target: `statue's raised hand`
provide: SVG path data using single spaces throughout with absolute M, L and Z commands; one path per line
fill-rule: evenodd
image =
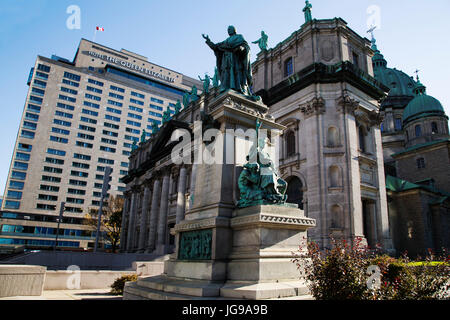
M 202 36 L 205 40 L 210 41 L 210 39 L 208 35 L 202 34 Z

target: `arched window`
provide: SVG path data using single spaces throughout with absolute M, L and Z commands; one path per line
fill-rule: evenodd
M 436 122 L 432 122 L 431 124 L 432 134 L 437 134 L 438 132 L 438 126 Z
M 303 186 L 302 181 L 296 176 L 286 179 L 288 186 L 286 193 L 287 195 L 287 202 L 290 203 L 298 204 L 299 208 L 303 210 Z
M 293 131 L 289 131 L 286 136 L 286 156 L 289 157 L 295 154 L 296 152 L 296 143 L 295 134 Z
M 341 186 L 340 169 L 338 166 L 331 166 L 329 169 L 329 175 L 330 183 L 330 187 L 339 187 Z
M 335 127 L 331 127 L 328 129 L 327 136 L 327 145 L 330 147 L 335 147 L 339 145 L 338 131 L 337 130 Z
M 416 125 L 415 128 L 415 135 L 416 137 L 420 137 L 422 134 L 421 125 Z
M 366 147 L 365 138 L 366 134 L 365 130 L 363 126 L 359 126 L 359 133 L 358 131 L 359 137 L 359 147 L 362 152 L 366 152 Z
M 293 74 L 293 58 L 291 57 L 284 62 L 284 76 L 287 77 Z
M 331 208 L 331 228 L 339 228 L 343 227 L 344 223 L 343 222 L 343 216 L 341 207 L 338 205 L 333 205 Z

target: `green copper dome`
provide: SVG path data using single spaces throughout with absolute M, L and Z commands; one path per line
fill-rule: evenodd
M 409 122 L 420 118 L 424 118 L 430 116 L 445 116 L 445 112 L 441 103 L 436 99 L 426 94 L 426 87 L 418 81 L 414 91 L 416 95 L 414 99 L 409 102 L 403 113 L 403 123 Z
M 413 91 L 415 86 L 415 82 L 412 77 L 401 71 L 394 68 L 387 68 L 387 62 L 377 47 L 375 38 L 372 38 L 372 49 L 375 53 L 372 58 L 374 74 L 375 79 L 379 81 L 389 88 L 390 88 L 389 97 L 396 96 L 407 96 L 414 97 Z

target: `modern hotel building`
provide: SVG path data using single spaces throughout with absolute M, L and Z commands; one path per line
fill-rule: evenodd
M 152 63 L 145 57 L 123 49 L 118 51 L 82 38 L 73 62 L 56 56 L 49 58 L 38 56 L 35 65 L 31 70 L 28 81 L 29 88 L 20 124 L 6 184 L 0 219 L 0 245 L 24 245 L 28 248 L 42 248 L 53 246 L 55 242 L 57 222 L 61 203 L 65 203 L 64 216 L 60 226 L 58 247 L 85 248 L 92 247 L 95 239 L 91 230 L 82 223 L 84 214 L 92 208 L 97 209 L 100 204 L 103 175 L 107 165 L 113 168 L 109 195 L 121 195 L 126 186 L 119 179 L 128 173 L 128 159 L 134 141 L 139 142 L 144 130 L 149 134 L 153 122 L 161 123 L 163 112 L 173 107 L 186 91 L 190 91 L 193 86 L 202 87 L 201 82 Z

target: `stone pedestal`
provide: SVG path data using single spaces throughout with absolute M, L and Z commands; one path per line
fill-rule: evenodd
M 221 131 L 223 139 L 220 150 L 215 149 L 220 155 L 219 162 L 211 163 L 200 162 L 195 165 L 196 175 L 192 183 L 191 202 L 183 220 L 174 226 L 176 249 L 170 260 L 165 262 L 164 275 L 140 280 L 136 283 L 126 283 L 124 299 L 135 299 L 139 297 L 149 299 L 191 299 L 195 297 L 256 299 L 296 296 L 306 293 L 306 286 L 298 281 L 300 274 L 291 259 L 306 236 L 307 229 L 315 226 L 315 220 L 304 217 L 303 211 L 296 207 L 284 206 L 256 206 L 238 210 L 236 206 L 239 199 L 238 179 L 241 168 L 246 161 L 245 157 L 249 152 L 244 147 L 248 140 L 240 134 L 236 134 L 237 130 L 244 132 L 249 129 L 255 130 L 257 118 L 262 124 L 262 128 L 272 132 L 283 130 L 284 127 L 276 123 L 267 113 L 267 107 L 260 101 L 254 101 L 232 91 L 228 91 L 213 97 L 203 96 L 196 102 L 206 115 L 202 124 Z M 192 127 L 194 135 L 198 132 L 202 133 L 197 122 Z M 206 148 L 204 143 L 193 150 Z

